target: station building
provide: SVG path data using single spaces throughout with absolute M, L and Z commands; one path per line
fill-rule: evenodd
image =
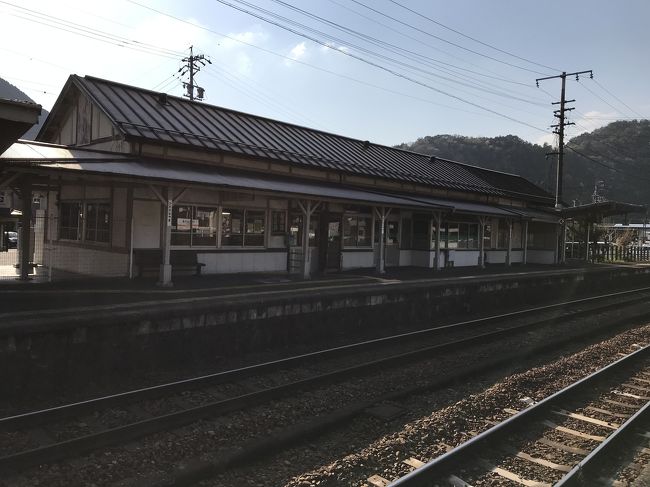
M 313 273 L 376 267 L 380 273 L 387 267 L 415 266 L 436 269 L 454 266 L 482 266 L 494 264 L 552 264 L 561 260 L 561 226 L 553 196 L 520 176 L 500 172 L 341 136 L 88 76 L 70 76 L 35 142 L 17 141 L 0 156 L 0 186 L 34 196 L 26 199 L 23 211 L 31 216 L 32 237 L 28 260 L 55 273 L 89 276 L 123 276 L 158 275 L 160 284 L 170 285 L 174 273 L 288 272 L 310 277 Z

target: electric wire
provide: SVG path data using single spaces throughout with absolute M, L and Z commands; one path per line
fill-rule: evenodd
M 548 73 L 534 70 L 505 61 L 499 59 L 463 46 L 433 34 L 424 30 L 402 21 L 379 10 L 369 6 L 357 0 L 349 0 L 356 4 L 376 13 L 393 21 L 417 31 L 423 34 L 448 44 L 476 55 L 481 56 L 499 63 L 507 65 L 511 67 L 523 70 L 529 72 L 546 76 Z
M 246 12 L 262 20 L 323 45 L 336 50 L 335 44 L 346 45 L 346 47 L 352 47 L 369 56 L 399 67 L 403 69 L 410 69 L 418 72 L 418 75 L 424 74 L 438 78 L 509 99 L 514 99 L 528 104 L 542 106 L 540 103 L 528 99 L 515 96 L 510 92 L 505 92 L 485 87 L 486 82 L 481 80 L 476 84 L 456 80 L 422 68 L 420 65 L 424 64 L 430 67 L 444 70 L 449 73 L 448 68 L 442 68 L 436 65 L 432 65 L 429 58 L 382 41 L 341 26 L 337 24 L 338 28 L 351 32 L 358 38 L 364 39 L 376 46 L 388 50 L 388 51 L 416 62 L 418 65 L 412 65 L 376 52 L 316 29 L 277 13 L 243 0 L 234 0 L 239 3 L 258 12 L 254 13 L 247 10 Z M 322 22 L 330 23 L 332 22 L 292 6 L 285 2 L 281 2 L 282 5 L 288 6 L 298 12 L 315 18 Z M 306 31 L 325 38 L 334 43 L 334 46 L 323 42 L 305 34 Z M 294 29 L 281 24 L 282 21 L 304 31 L 299 32 Z M 244 11 L 243 7 L 236 7 L 237 10 Z M 459 74 L 451 73 L 454 77 L 458 78 Z M 276 20 L 271 20 L 263 15 L 270 17 Z M 461 75 L 467 79 L 469 75 Z M 280 0 L 271 0 L 278 3 Z M 228 4 L 234 8 L 233 4 Z
M 304 33 L 298 31 L 290 27 L 285 26 L 277 22 L 267 18 L 257 13 L 249 11 L 242 7 L 231 3 L 225 0 L 215 0 L 224 5 L 247 14 L 312 41 L 318 44 L 336 51 L 342 54 L 389 73 L 395 76 L 411 82 L 438 93 L 494 114 L 519 124 L 524 125 L 539 131 L 546 133 L 546 131 L 527 122 L 523 121 L 455 95 L 434 87 L 428 84 L 370 60 L 348 51 L 333 47 L 326 42 Z
M 525 58 L 487 43 L 476 38 L 468 35 L 456 29 L 450 27 L 423 14 L 412 9 L 394 0 L 388 0 L 392 3 L 410 12 L 435 24 L 468 39 L 507 55 L 534 65 L 554 71 L 559 71 L 561 70 Z
M 399 91 L 376 84 L 338 72 L 282 54 L 236 37 L 219 32 L 215 30 L 173 15 L 150 6 L 141 3 L 135 0 L 125 0 L 144 9 L 145 9 L 173 19 L 178 22 L 193 26 L 217 36 L 257 50 L 265 54 L 280 58 L 320 72 L 364 86 L 368 87 L 392 94 L 459 112 L 479 116 L 498 119 L 503 117 L 490 113 L 470 110 L 413 95 L 413 94 Z M 540 130 L 540 129 L 534 126 L 535 130 Z
M 602 85 L 597 79 L 593 79 L 594 83 L 600 87 L 600 88 L 611 96 L 628 109 L 630 110 L 630 112 L 644 119 L 649 118 L 642 115 L 638 112 L 632 108 L 613 93 Z
M 27 8 L 19 6 L 3 0 L 0 0 L 0 3 L 15 9 L 11 14 L 18 18 L 92 39 L 151 54 L 172 58 L 176 58 L 184 53 L 182 52 L 159 47 L 154 45 L 130 39 L 86 26 L 57 17 L 50 14 L 46 14 Z

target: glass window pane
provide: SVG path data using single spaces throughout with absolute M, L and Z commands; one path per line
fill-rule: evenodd
M 192 215 L 192 206 L 174 206 L 172 211 L 171 245 L 178 245 L 189 246 L 191 242 L 190 231 L 191 233 Z
M 448 248 L 453 249 L 458 248 L 459 238 L 459 225 L 456 223 L 448 223 Z
M 492 247 L 492 227 L 490 224 L 486 224 L 484 228 L 484 238 L 483 236 L 484 244 L 484 248 L 487 249 L 491 249 Z
M 81 203 L 77 202 L 60 202 L 60 214 L 59 237 L 61 239 L 74 240 L 80 240 L 80 235 L 81 207 Z
M 356 246 L 358 224 L 356 216 L 345 216 L 343 219 L 343 246 Z
M 357 232 L 358 236 L 357 245 L 360 246 L 371 246 L 371 240 L 372 218 L 370 217 L 357 217 Z
M 478 243 L 479 237 L 479 228 L 478 224 L 468 224 L 468 242 L 467 247 L 471 249 L 478 249 L 479 247 Z
M 386 224 L 385 232 L 386 240 L 386 244 L 397 245 L 398 243 L 399 227 L 399 223 L 394 221 L 388 221 Z
M 265 218 L 265 212 L 263 211 L 246 210 L 246 221 L 244 245 L 247 246 L 264 246 Z
M 223 246 L 243 246 L 243 236 L 244 224 L 243 226 L 244 211 L 240 209 L 230 209 L 224 208 L 222 211 L 222 237 L 221 242 Z
M 271 211 L 271 233 L 274 235 L 284 235 L 286 232 L 286 211 Z
M 194 217 L 192 223 L 192 237 L 191 242 L 192 246 L 216 246 L 216 244 L 218 213 L 216 208 L 204 207 L 194 207 Z

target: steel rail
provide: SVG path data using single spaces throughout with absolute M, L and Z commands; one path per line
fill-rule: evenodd
M 640 360 L 646 359 L 650 353 L 650 344 L 616 361 L 557 392 L 474 437 L 450 451 L 434 459 L 417 469 L 391 483 L 389 487 L 421 487 L 430 486 L 432 482 L 446 477 L 454 473 L 454 469 L 464 462 L 477 456 L 503 437 L 521 429 L 542 417 L 546 416 L 553 407 L 577 394 L 582 393 L 584 389 L 593 387 L 600 381 Z
M 39 464 L 55 461 L 101 448 L 125 442 L 168 429 L 172 429 L 206 417 L 233 412 L 298 391 L 324 385 L 348 378 L 352 375 L 383 369 L 387 366 L 404 363 L 431 356 L 434 352 L 454 351 L 470 345 L 483 344 L 488 341 L 526 331 L 541 324 L 556 321 L 552 319 L 527 323 L 513 327 L 496 330 L 453 341 L 426 347 L 339 369 L 278 386 L 167 414 L 150 418 L 69 440 L 15 453 L 0 458 L 0 471 L 18 471 Z M 621 303 L 613 303 L 606 307 L 619 307 Z M 504 362 L 511 359 L 506 355 L 499 361 Z M 598 309 L 589 312 L 602 311 Z M 572 313 L 569 318 L 576 316 Z
M 317 359 L 324 359 L 388 344 L 398 343 L 452 329 L 476 327 L 503 319 L 521 317 L 532 314 L 605 299 L 650 291 L 650 286 L 636 289 L 577 299 L 505 313 L 467 320 L 364 341 L 316 351 L 239 368 L 132 390 L 53 407 L 0 418 L 0 431 L 19 428 L 25 426 L 35 426 L 48 421 L 81 415 L 102 408 L 106 408 L 178 393 L 189 389 L 235 381 L 261 373 L 265 373 L 302 364 Z M 615 303 L 602 306 L 596 310 L 592 309 L 576 311 L 555 318 L 576 317 L 644 300 L 648 297 L 636 297 L 622 303 Z M 550 319 L 541 319 L 530 326 L 549 323 Z
M 553 487 L 582 487 L 586 485 L 592 485 L 589 480 L 595 480 L 594 477 L 604 464 L 610 461 L 616 450 L 623 443 L 627 440 L 642 426 L 645 428 L 650 420 L 650 400 L 639 410 L 634 415 L 629 418 L 613 433 L 560 480 Z M 629 443 L 625 445 L 629 449 Z

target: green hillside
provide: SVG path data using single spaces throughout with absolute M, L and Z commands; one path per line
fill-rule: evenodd
M 584 203 L 591 202 L 591 196 L 598 181 L 604 181 L 604 194 L 608 199 L 650 205 L 650 120 L 615 122 L 589 133 L 582 134 L 568 141 L 565 160 L 564 199 L 569 205 L 574 199 Z M 491 138 L 450 135 L 425 136 L 412 143 L 398 145 L 400 148 L 521 175 L 554 193 L 556 156 L 546 158 L 546 153 L 554 150 L 549 146 L 532 144 L 512 135 Z M 569 149 L 571 148 L 591 159 L 586 158 Z

